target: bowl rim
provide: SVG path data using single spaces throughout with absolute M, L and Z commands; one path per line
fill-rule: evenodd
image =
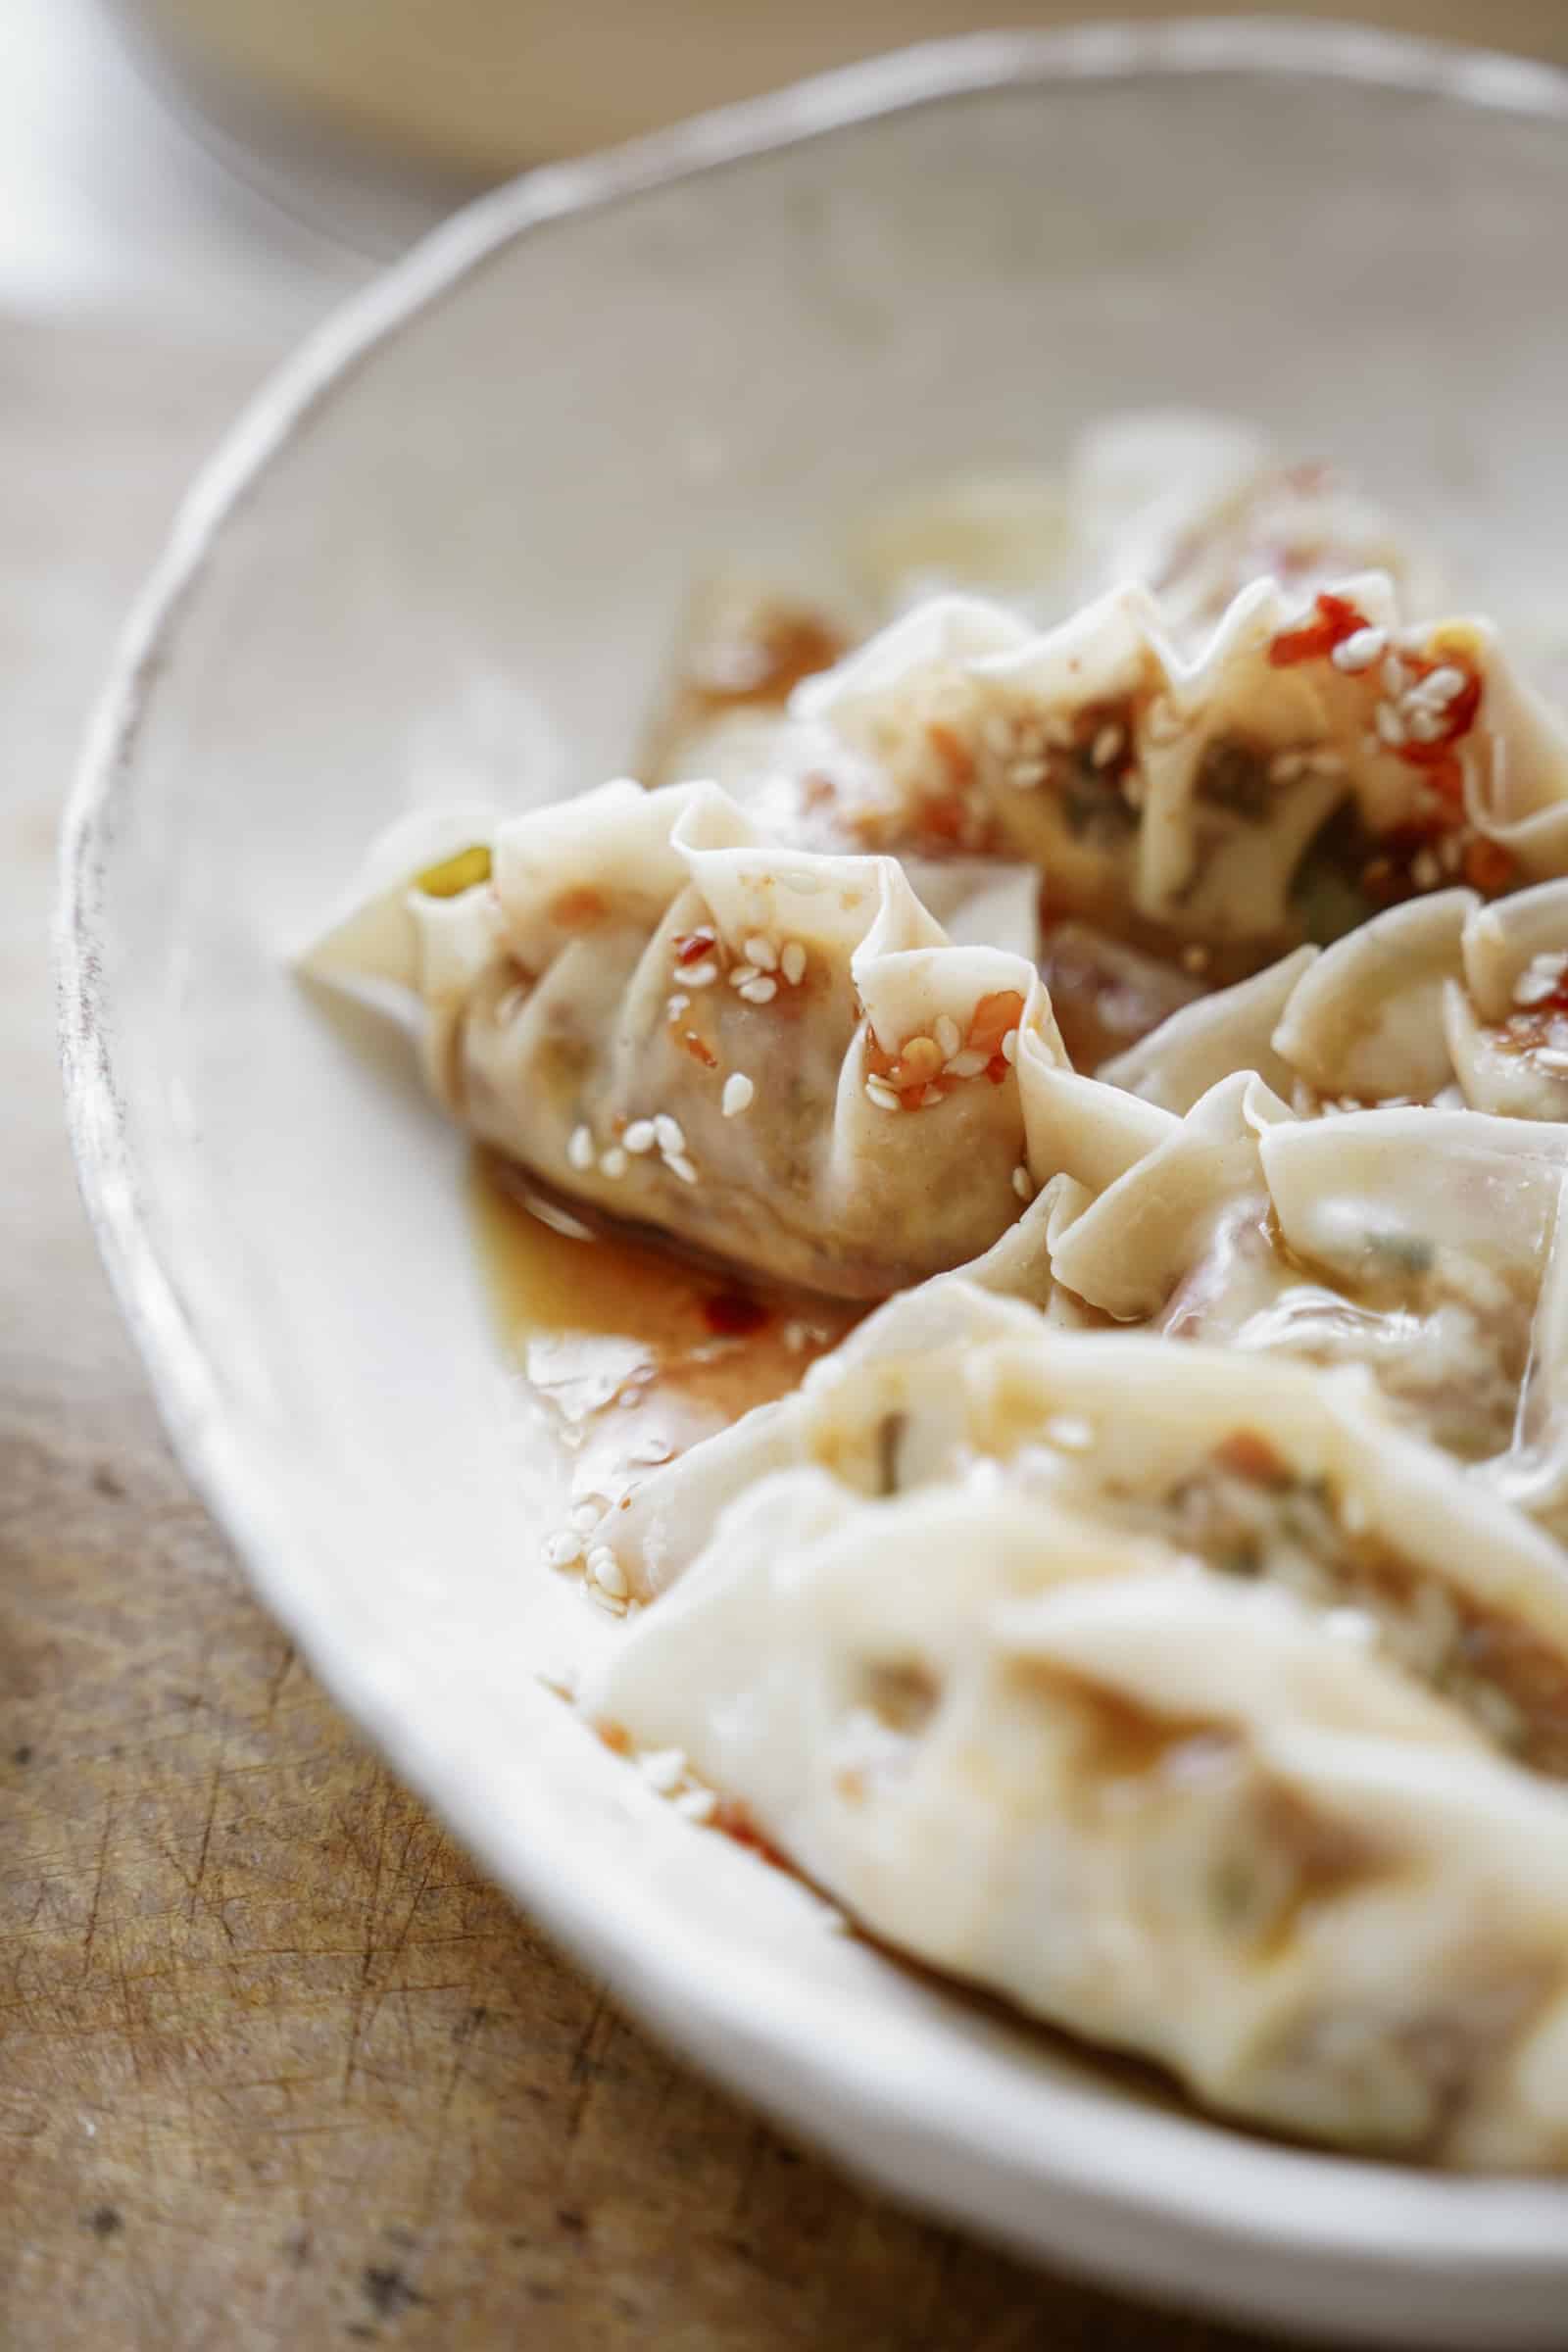
M 1568 73 L 1536 61 L 1330 22 L 1197 18 L 962 36 L 916 45 L 701 116 L 598 155 L 542 168 L 475 200 L 329 316 L 252 396 L 181 502 L 163 552 L 133 606 L 91 717 L 63 823 L 55 934 L 56 992 L 69 1130 L 87 1216 L 181 1467 L 238 1552 L 255 1592 L 290 1633 L 333 1696 L 513 1894 L 611 1982 L 617 1998 L 690 2057 L 691 1963 L 702 1937 L 650 1954 L 630 1911 L 610 1919 L 591 1870 L 567 1870 L 544 1840 L 499 1831 L 449 1747 L 401 1711 L 371 1657 L 344 1645 L 289 1564 L 290 1536 L 273 1518 L 221 1401 L 221 1382 L 178 1305 L 178 1290 L 147 1221 L 118 1074 L 104 941 L 107 874 L 119 827 L 134 794 L 139 739 L 168 659 L 217 546 L 292 442 L 390 339 L 436 308 L 514 243 L 562 220 L 811 139 L 986 91 L 1071 80 L 1218 74 L 1337 80 L 1568 123 Z M 1172 2134 L 1152 2116 L 1055 2087 L 1072 2130 L 1000 2160 L 1046 2191 L 1111 2209 L 1126 2229 L 1198 2234 L 1215 2252 L 1263 2243 L 1304 2260 L 1348 2264 L 1384 2289 L 1407 2271 L 1502 2286 L 1525 2276 L 1568 2285 L 1568 2187 L 1548 2180 L 1442 2176 L 1324 2152 L 1280 2148 L 1195 2113 Z M 722 2034 L 723 2054 L 697 2060 L 744 2094 L 843 2153 L 832 2111 L 847 2106 L 927 2161 L 889 2163 L 884 2183 L 1039 2255 L 1041 2244 L 962 2189 L 963 2161 L 991 2154 L 983 2127 L 922 2099 L 889 2045 L 821 2048 L 819 2002 L 781 1975 L 764 2024 L 750 1981 L 705 1985 L 697 2006 Z M 1240 2211 L 1226 2209 L 1194 2150 L 1193 2129 L 1255 2154 L 1254 2192 Z M 1128 2258 L 1133 2284 L 1167 2288 L 1193 2274 L 1152 2245 Z M 1267 2298 L 1213 2278 L 1202 2299 L 1246 2316 L 1269 2309 Z

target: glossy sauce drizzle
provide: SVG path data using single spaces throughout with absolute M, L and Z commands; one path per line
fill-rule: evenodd
M 866 1310 L 862 1305 L 764 1288 L 616 1233 L 594 1229 L 535 1189 L 522 1170 L 482 1149 L 474 1154 L 470 1188 L 476 1235 L 504 1344 L 533 1396 L 546 1408 L 572 1462 L 572 1497 L 610 1502 L 702 1438 L 728 1425 L 754 1406 L 795 1390 L 808 1366 L 841 1340 Z

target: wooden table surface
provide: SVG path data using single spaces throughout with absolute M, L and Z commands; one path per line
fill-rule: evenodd
M 264 355 L 140 329 L 5 321 L 0 339 L 0 2342 L 13 2352 L 79 2344 L 176 2352 L 363 2341 L 409 2347 L 668 2347 L 670 2352 L 905 2352 L 1243 2345 L 1242 2336 L 1135 2310 L 899 2215 L 710 2090 L 617 2016 L 387 1775 L 259 1608 L 169 1455 L 84 1231 L 62 1136 L 45 962 L 55 823 L 81 715 L 115 624 L 190 465 L 257 372 Z

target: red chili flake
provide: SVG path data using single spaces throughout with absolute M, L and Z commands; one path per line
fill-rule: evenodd
M 687 1029 L 683 1034 L 682 1043 L 686 1052 L 706 1068 L 710 1069 L 717 1067 L 717 1056 L 698 1034 Z
M 1291 1474 L 1283 1458 L 1269 1441 L 1251 1429 L 1241 1429 L 1232 1433 L 1215 1449 L 1215 1457 L 1222 1466 L 1247 1479 L 1268 1486 L 1290 1484 Z
M 1369 624 L 1364 614 L 1349 601 L 1327 592 L 1319 594 L 1315 601 L 1316 619 L 1298 628 L 1280 633 L 1269 644 L 1268 659 L 1272 666 L 1285 667 L 1331 656 L 1336 647 Z
M 710 1330 L 719 1335 L 743 1337 L 753 1334 L 764 1327 L 769 1319 L 767 1309 L 752 1295 L 739 1291 L 712 1295 L 704 1301 L 704 1316 Z
M 1004 1038 L 1021 1023 L 1025 1007 L 1024 998 L 1017 991 L 998 991 L 981 998 L 977 1004 L 965 1043 L 966 1050 L 986 1054 L 988 1057 L 999 1054 Z
M 715 935 L 713 930 L 699 928 L 678 938 L 675 943 L 675 959 L 678 966 L 687 966 L 705 959 L 712 951 L 715 945 Z
M 1399 748 L 1397 757 L 1408 764 L 1431 771 L 1435 787 L 1457 800 L 1462 795 L 1462 774 L 1452 754 L 1452 746 L 1471 729 L 1479 709 L 1484 684 L 1478 674 L 1467 669 L 1465 689 L 1448 704 L 1444 713 L 1446 731 L 1441 738 L 1430 744 L 1408 742 Z M 1441 665 L 1465 666 L 1459 662 L 1424 663 L 1422 674 Z
M 962 790 L 972 782 L 974 774 L 974 760 L 971 752 L 955 730 L 944 722 L 934 721 L 928 724 L 926 731 L 928 739 L 942 760 L 956 789 Z
M 945 799 L 932 798 L 921 802 L 919 816 L 921 828 L 927 834 L 943 842 L 958 843 L 963 840 L 970 821 L 970 812 L 964 801 L 956 797 Z
M 1011 1067 L 1004 1056 L 999 1053 L 990 1059 L 983 1074 L 993 1085 L 1000 1085 L 1005 1080 Z
M 1494 896 L 1511 888 L 1517 877 L 1516 863 L 1510 853 L 1499 844 L 1484 836 L 1477 836 L 1467 843 L 1463 852 L 1462 868 L 1464 879 L 1470 886 L 1489 896 Z

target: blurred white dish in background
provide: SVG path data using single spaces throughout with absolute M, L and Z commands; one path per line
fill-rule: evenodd
M 540 800 L 620 769 L 692 578 L 745 547 L 764 574 L 822 571 L 844 514 L 906 482 L 1027 463 L 1128 401 L 1256 415 L 1277 446 L 1331 448 L 1407 513 L 1446 512 L 1528 606 L 1560 565 L 1568 317 L 1552 302 L 1568 190 L 1568 89 L 1548 72 L 1334 32 L 1200 26 L 980 41 L 893 60 L 503 192 L 456 222 L 316 344 L 258 405 L 199 489 L 135 624 L 96 728 L 68 840 L 62 973 L 74 1136 L 94 1217 L 184 1458 L 318 1670 L 528 1906 L 680 2047 L 884 2183 L 1024 2247 L 1143 2288 L 1320 2331 L 1466 2346 L 1555 2343 L 1568 2282 L 1568 2192 L 1553 2184 L 1436 2179 L 1263 2144 L 1178 2111 L 1086 2056 L 994 2018 L 838 1935 L 814 1896 L 671 1810 L 598 1746 L 537 1678 L 568 1679 L 619 1633 L 534 1563 L 562 1509 L 563 1469 L 499 1370 L 457 1181 L 456 1142 L 298 994 L 279 966 L 395 800 Z

